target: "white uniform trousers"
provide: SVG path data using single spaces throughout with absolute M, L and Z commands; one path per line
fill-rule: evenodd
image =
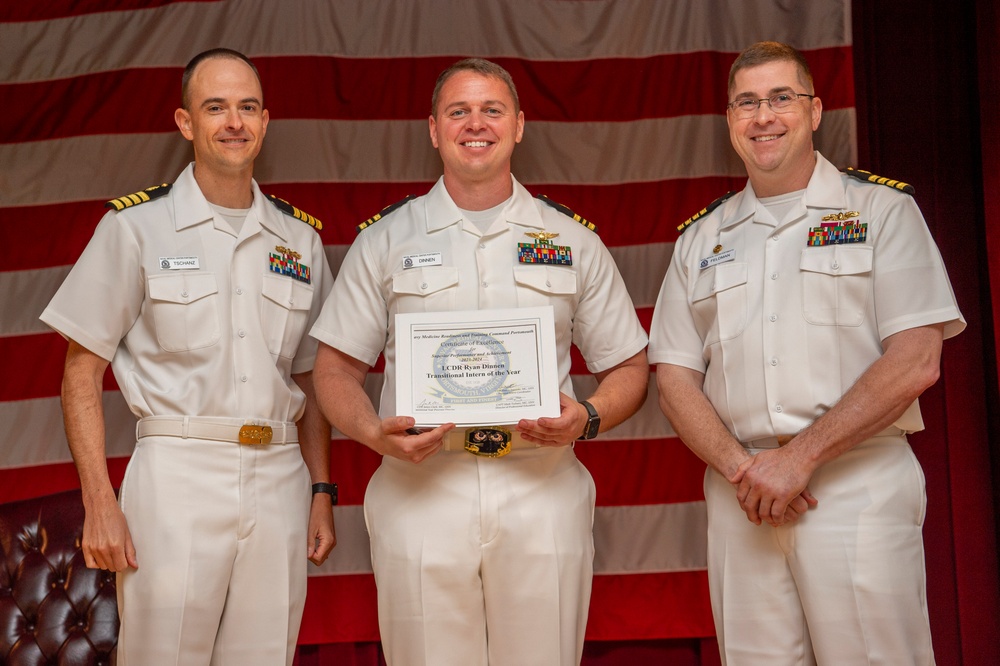
M 188 438 L 154 436 L 140 438 L 125 473 L 119 497 L 134 542 L 138 567 L 118 574 L 118 595 L 121 623 L 117 664 L 131 666 L 272 666 L 292 663 L 305 597 L 308 511 L 310 504 L 310 479 L 297 444 L 256 446 Z
M 571 666 L 580 663 L 591 589 L 594 550 L 592 533 L 595 497 L 594 481 L 570 447 L 519 449 L 500 459 L 477 457 L 464 451 L 440 452 L 416 465 L 385 456 L 366 491 L 365 511 L 378 594 L 379 627 L 389 666 Z
M 705 480 L 709 538 L 709 573 L 712 605 L 723 665 L 748 666 L 883 664 L 893 666 L 934 664 L 928 619 L 922 529 L 926 506 L 924 474 L 904 436 L 874 437 L 817 470 L 808 486 L 820 503 L 794 523 L 776 528 L 750 523 L 738 503 L 734 488 L 710 467 Z

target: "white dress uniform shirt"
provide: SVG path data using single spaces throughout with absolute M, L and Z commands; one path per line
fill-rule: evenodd
M 704 390 L 727 428 L 741 441 L 798 432 L 829 410 L 882 353 L 881 340 L 905 329 L 945 322 L 945 339 L 959 333 L 965 326 L 937 248 L 912 197 L 885 186 L 866 183 L 842 174 L 817 152 L 817 166 L 796 210 L 779 224 L 757 198 L 750 184 L 679 237 L 656 307 L 648 353 L 650 362 L 684 366 L 705 374 Z M 823 225 L 822 216 L 855 211 L 853 218 L 868 226 L 865 242 L 808 246 L 809 230 Z M 924 428 L 916 402 L 895 424 L 910 433 Z
M 570 666 L 580 663 L 592 582 L 594 489 L 592 478 L 569 447 L 516 448 L 504 458 L 480 458 L 461 450 L 443 450 L 417 464 L 386 456 L 370 482 L 364 500 L 378 594 L 381 637 L 388 662 L 394 666 Z M 572 397 L 570 346 L 577 344 L 591 372 L 608 370 L 640 352 L 648 341 L 614 261 L 595 233 L 531 195 L 515 180 L 513 196 L 492 223 L 465 220 L 440 179 L 426 196 L 405 203 L 360 233 L 346 256 L 332 293 L 310 335 L 370 366 L 384 352 L 384 382 L 379 409 L 381 417 L 395 416 L 395 313 L 553 306 L 560 390 Z M 558 233 L 551 243 L 571 250 L 572 266 L 519 263 L 518 244 L 535 242 L 526 232 Z
M 214 218 L 189 165 L 179 176 L 168 195 L 104 216 L 93 238 L 40 318 L 49 326 L 110 362 L 119 386 L 132 412 L 138 417 L 173 415 L 231 417 L 293 423 L 301 416 L 306 398 L 289 376 L 312 370 L 317 343 L 306 335 L 333 283 L 321 238 L 308 224 L 281 213 L 253 183 L 253 203 L 238 237 L 233 236 L 226 222 Z M 282 255 L 279 246 L 299 254 L 298 263 L 310 268 L 309 282 L 276 273 L 270 269 L 271 255 Z

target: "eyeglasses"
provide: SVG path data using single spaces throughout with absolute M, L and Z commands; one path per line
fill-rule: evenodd
M 773 95 L 767 98 L 754 99 L 748 98 L 739 99 L 729 103 L 727 107 L 731 109 L 738 118 L 750 118 L 756 115 L 761 102 L 767 102 L 772 111 L 779 114 L 791 112 L 793 103 L 800 97 L 814 99 L 815 95 L 801 93 L 787 92 Z

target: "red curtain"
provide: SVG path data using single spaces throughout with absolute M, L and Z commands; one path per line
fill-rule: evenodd
M 994 288 L 991 303 L 989 278 L 1000 276 L 1000 205 L 997 148 L 998 59 L 994 46 L 1000 31 L 993 3 L 922 3 L 918 11 L 912 3 L 893 0 L 876 3 L 854 1 L 854 48 L 859 133 L 859 160 L 869 170 L 914 184 L 918 202 L 939 245 L 969 328 L 945 344 L 941 380 L 921 399 L 927 430 L 911 438 L 927 479 L 928 511 L 925 526 L 929 604 L 935 650 L 939 664 L 995 664 L 998 656 L 997 503 L 993 481 L 998 451 L 996 433 L 996 357 L 993 331 L 1000 289 Z M 976 97 L 982 81 L 982 108 Z

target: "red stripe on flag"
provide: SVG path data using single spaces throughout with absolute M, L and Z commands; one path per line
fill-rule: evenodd
M 676 226 L 730 189 L 743 189 L 745 178 L 707 177 L 612 185 L 528 185 L 530 191 L 547 195 L 554 201 L 562 203 L 595 224 L 602 241 L 610 247 L 674 241 L 678 235 Z M 0 209 L 0 237 L 5 247 L 20 249 L 10 253 L 0 267 L 0 272 L 43 268 L 74 264 L 89 241 L 101 217 L 107 212 L 101 200 Z M 263 184 L 262 191 L 284 199 L 324 222 L 321 236 L 325 245 L 349 245 L 357 237 L 355 226 L 410 194 L 423 195 L 433 183 L 413 183 L 289 183 Z M 171 182 L 177 174 L 164 174 L 164 181 Z
M 724 113 L 728 101 L 724 85 L 735 53 L 700 52 L 649 57 L 576 61 L 530 61 L 521 59 L 497 58 L 518 83 L 518 94 L 528 121 L 587 122 L 616 122 Z M 68 79 L 0 85 L 0 106 L 9 118 L 0 131 L 0 144 L 85 135 L 176 131 L 172 113 L 179 105 L 180 67 L 161 67 L 90 73 Z M 274 119 L 417 120 L 430 116 L 430 92 L 439 73 L 458 59 L 453 57 L 382 59 L 355 59 L 320 56 L 262 56 L 254 59 L 264 84 L 265 104 Z M 852 79 L 839 74 L 852 69 L 850 47 L 836 47 L 807 52 L 818 90 L 828 110 L 854 106 Z M 303 94 L 303 81 L 309 81 L 309 94 Z M 705 80 L 718 83 L 705 87 Z
M 600 575 L 594 577 L 589 619 L 586 635 L 587 640 L 630 640 L 713 636 L 714 630 L 708 592 L 707 572 L 702 571 L 654 574 Z
M 80 488 L 79 480 L 74 464 L 70 462 L 64 462 L 17 468 L 0 468 L 0 503 L 16 501 Z M 108 468 L 112 485 L 116 488 L 120 486 L 129 458 L 108 458 Z
M 306 602 L 298 642 L 305 645 L 344 642 L 378 641 L 377 600 L 374 576 L 370 574 L 352 575 L 311 576 L 308 580 Z
M 706 465 L 687 448 L 679 438 L 664 438 L 660 439 L 638 440 L 599 440 L 591 442 L 578 442 L 575 446 L 576 455 L 590 472 L 596 485 L 598 506 L 621 506 L 704 501 L 703 480 Z
M 183 2 L 217 2 L 221 0 L 47 0 L 43 2 L 5 2 L 0 5 L 0 22 L 16 22 L 39 21 L 84 15 L 86 14 L 147 9 Z

